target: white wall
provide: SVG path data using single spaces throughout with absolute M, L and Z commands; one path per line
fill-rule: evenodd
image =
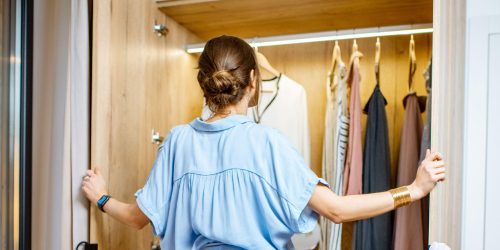
M 500 15 L 500 0 L 467 0 L 467 9 L 466 13 L 467 17 L 489 16 L 494 15 Z
M 464 115 L 464 145 L 463 188 L 462 217 L 462 249 L 498 249 L 497 239 L 500 234 L 498 227 L 500 223 L 500 197 L 498 193 L 500 189 L 500 132 L 500 113 L 498 109 L 500 105 L 500 69 L 500 28 L 500 0 L 467 0 L 466 23 L 466 49 L 464 102 L 465 106 Z
M 497 28 L 492 35 L 490 32 L 489 42 L 488 77 L 488 110 L 487 135 L 486 170 L 485 219 L 485 240 L 484 244 L 486 249 L 491 249 L 498 248 L 498 240 L 497 238 L 500 234 L 500 229 L 497 228 L 500 223 L 500 196 L 498 192 L 500 188 L 500 156 L 500 112 L 497 110 L 500 105 L 500 98 L 497 97 L 500 92 L 500 33 L 500 18 L 496 18 Z

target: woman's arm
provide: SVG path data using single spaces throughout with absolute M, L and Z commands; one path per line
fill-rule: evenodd
M 110 198 L 103 208 L 105 212 L 115 219 L 123 223 L 133 227 L 139 230 L 149 223 L 149 219 L 143 213 L 135 202 L 131 204 L 122 202 L 112 198 Z M 83 192 L 92 204 L 96 205 L 98 200 L 104 195 L 107 194 L 107 188 L 103 177 L 98 169 L 94 170 L 87 170 L 87 176 L 85 176 L 82 185 Z
M 336 223 L 340 223 L 369 218 L 385 213 L 394 209 L 394 200 L 390 191 L 368 194 L 344 196 L 338 196 L 327 187 L 323 185 L 318 185 L 315 189 L 308 205 L 312 209 L 321 215 Z M 440 153 L 431 153 L 428 149 L 426 157 L 418 169 L 416 179 L 411 185 L 407 186 L 413 201 L 418 200 L 424 197 L 433 189 L 437 182 L 445 179 L 445 168 Z

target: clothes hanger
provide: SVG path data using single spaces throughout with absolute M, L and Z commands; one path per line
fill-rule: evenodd
M 376 82 L 377 86 L 379 84 L 380 66 L 380 59 L 381 49 L 380 40 L 378 36 L 377 38 L 376 44 L 375 57 L 375 72 Z
M 416 71 L 417 65 L 416 61 L 415 44 L 414 39 L 412 34 L 411 37 L 409 47 L 409 60 L 410 64 L 409 73 L 409 93 L 415 93 L 415 91 L 413 87 L 413 77 Z
M 261 53 L 256 50 L 257 61 L 260 67 L 264 69 L 273 75 L 277 77 L 281 74 L 280 72 L 273 67 L 271 65 L 266 57 Z
M 255 49 L 255 53 L 257 58 L 257 62 L 260 68 L 272 74 L 275 78 L 277 77 L 279 82 L 279 77 L 281 77 L 281 73 L 273 67 L 271 65 L 268 60 L 263 54 L 258 51 L 258 47 L 256 45 Z M 264 85 L 261 85 L 261 92 L 273 92 L 275 91 L 274 87 L 273 89 L 267 88 L 266 89 Z
M 260 92 L 262 93 L 267 92 L 274 93 L 270 101 L 266 104 L 260 113 L 260 104 L 261 100 L 259 98 L 259 105 L 257 105 L 253 111 L 253 115 L 255 123 L 260 123 L 262 117 L 266 111 L 271 105 L 277 97 L 279 90 L 279 83 L 282 74 L 277 70 L 273 67 L 271 65 L 266 57 L 262 53 L 258 52 L 258 47 L 255 47 L 255 53 L 257 58 L 257 62 L 259 67 L 267 71 L 276 77 L 277 79 L 275 88 L 269 88 L 264 85 L 260 84 Z M 263 96 L 261 94 L 260 98 Z
M 334 72 L 337 66 L 343 64 L 343 62 L 341 56 L 341 50 L 337 40 L 335 43 L 332 60 L 332 64 L 331 71 L 329 72 Z
M 351 77 L 353 66 L 360 64 L 359 63 L 359 58 L 363 57 L 363 55 L 362 53 L 358 51 L 358 46 L 356 40 L 354 40 L 353 45 L 353 52 L 350 58 L 350 60 L 347 74 L 345 76 L 347 77 L 346 81 L 349 81 L 352 76 Z
M 332 61 L 331 65 L 330 70 L 328 73 L 328 77 L 329 83 L 330 88 L 333 89 L 335 83 L 334 80 L 335 71 L 338 65 L 342 65 L 344 64 L 341 57 L 341 50 L 337 40 L 336 42 L 335 40 L 335 44 L 332 55 Z

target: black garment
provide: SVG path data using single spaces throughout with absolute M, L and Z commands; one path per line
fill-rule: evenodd
M 387 121 L 385 106 L 387 102 L 381 92 L 378 83 L 364 109 L 368 116 L 363 156 L 363 181 L 362 185 L 363 193 L 368 193 L 384 191 L 390 189 L 390 157 Z M 355 249 L 360 250 L 376 249 L 379 250 L 388 250 L 392 248 L 393 226 L 393 218 L 392 211 L 370 219 L 360 221 L 356 223 L 355 232 Z

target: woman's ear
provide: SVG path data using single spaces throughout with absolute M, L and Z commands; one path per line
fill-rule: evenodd
M 250 72 L 250 84 L 251 88 L 255 89 L 256 87 L 256 82 L 255 71 L 253 68 Z
M 253 68 L 250 72 L 250 79 L 249 90 L 251 97 L 250 101 L 248 106 L 251 107 L 257 106 L 259 100 L 260 88 L 260 84 L 257 80 L 257 78 L 255 74 L 255 70 Z

